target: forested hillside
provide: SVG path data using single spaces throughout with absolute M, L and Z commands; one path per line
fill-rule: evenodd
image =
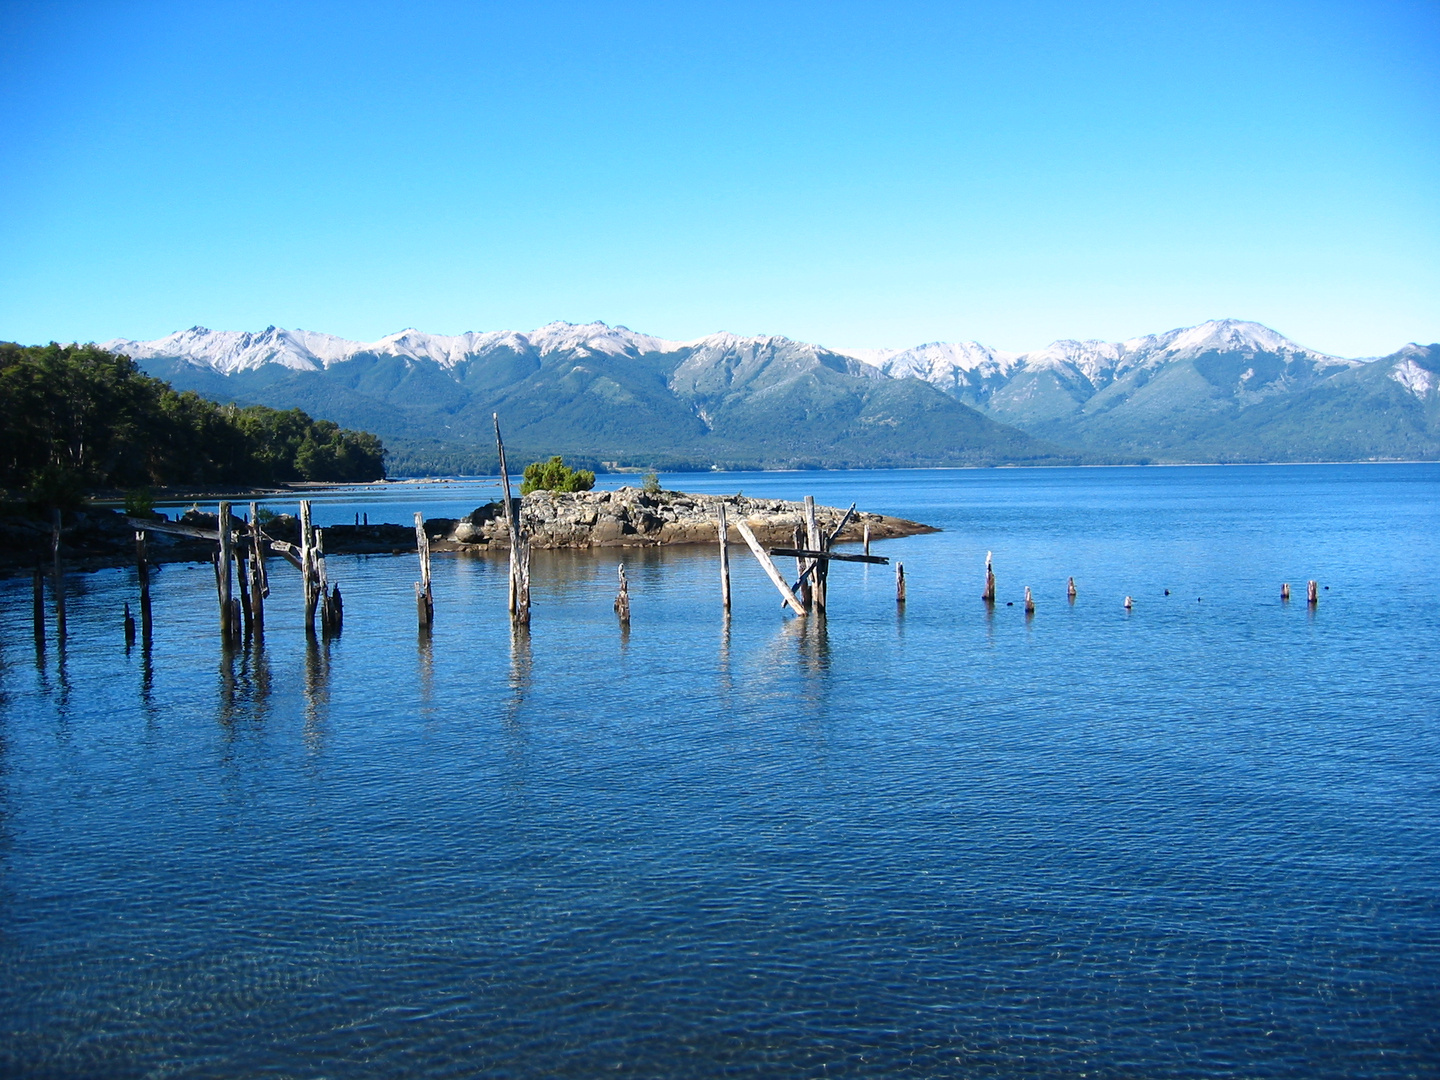
M 42 502 L 66 501 L 88 488 L 211 483 L 262 484 L 297 480 L 366 481 L 384 477 L 384 446 L 372 433 L 346 430 L 297 409 L 282 411 L 261 406 L 220 405 L 191 392 L 177 392 L 166 382 L 143 374 L 129 358 L 94 346 L 24 346 L 0 342 L 0 486 Z

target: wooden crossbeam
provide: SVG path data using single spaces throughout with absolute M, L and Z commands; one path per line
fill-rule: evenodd
M 768 552 L 773 556 L 783 556 L 816 560 L 857 562 L 884 565 L 888 565 L 888 557 L 825 552 L 799 548 L 779 547 L 771 547 Z

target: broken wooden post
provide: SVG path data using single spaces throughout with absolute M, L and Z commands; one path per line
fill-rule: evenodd
M 896 563 L 896 603 L 903 606 L 906 602 L 906 585 L 903 563 Z
M 1067 587 L 1067 597 L 1069 601 L 1073 603 L 1077 595 L 1077 591 L 1073 576 L 1068 578 Z
M 136 636 L 136 625 L 127 600 L 124 604 L 123 619 L 123 629 L 125 642 L 128 647 L 134 644 Z
M 316 585 L 317 575 L 316 558 L 314 548 L 314 530 L 312 524 L 311 503 L 307 500 L 300 502 L 300 557 L 305 609 L 305 624 L 307 631 L 313 632 L 319 596 Z
M 343 629 L 343 602 L 340 587 L 337 582 L 332 588 L 329 600 L 331 624 L 336 634 Z
M 251 502 L 249 508 L 250 554 L 247 571 L 250 577 L 250 601 L 253 632 L 258 636 L 263 635 L 264 625 L 264 602 L 268 595 L 268 577 L 264 559 L 265 539 L 259 523 L 257 503 Z
M 433 598 L 430 573 L 430 553 L 428 536 L 424 527 L 422 512 L 415 512 L 414 518 L 420 567 L 421 580 L 415 583 L 418 622 L 421 629 L 428 630 L 433 624 Z
M 35 641 L 38 646 L 43 648 L 45 635 L 44 593 L 43 582 L 43 573 L 38 561 L 33 573 L 33 625 Z
M 1282 583 L 1280 594 L 1281 602 L 1288 602 L 1290 599 L 1290 588 L 1288 583 Z
M 1025 614 L 1029 616 L 1034 614 L 1035 610 L 1031 588 L 1026 585 L 1024 604 Z
M 811 591 L 811 605 L 817 614 L 824 615 L 826 608 L 826 580 L 828 569 L 828 561 L 821 560 L 816 566 L 813 561 L 807 561 L 811 569 L 813 584 Z M 814 495 L 805 495 L 804 500 L 806 547 L 813 551 L 824 551 L 824 544 L 817 524 Z
M 147 555 L 147 532 L 138 529 L 135 534 L 136 559 L 140 596 L 140 609 L 142 634 L 148 644 L 152 634 L 152 612 L 150 594 L 150 579 Z
M 222 501 L 218 504 L 217 517 L 218 540 L 217 585 L 222 639 L 228 643 L 234 641 L 234 612 L 232 606 L 232 586 L 231 569 L 233 560 L 231 507 L 229 502 Z
M 870 554 L 870 524 L 866 522 L 863 528 L 863 553 L 867 555 Z
M 510 538 L 508 604 L 512 622 L 519 624 L 529 624 L 529 546 L 522 534 L 521 524 L 515 503 L 512 497 L 498 415 L 494 412 L 493 416 L 502 483 L 506 520 Z
M 330 622 L 329 585 L 323 545 L 324 529 L 316 529 L 314 533 L 315 537 L 314 563 L 316 584 L 322 632 L 329 633 L 332 629 Z
M 253 617 L 250 596 L 248 566 L 248 556 L 241 556 L 238 560 L 236 567 L 236 584 L 239 595 L 238 604 L 243 635 L 247 640 L 253 632 Z
M 1125 610 L 1130 611 L 1133 606 L 1133 601 L 1131 596 L 1127 595 L 1124 600 L 1124 606 Z
M 618 567 L 619 589 L 613 606 L 622 624 L 628 624 L 630 620 L 630 605 L 628 591 L 628 585 L 623 562 Z
M 804 616 L 806 611 L 779 573 L 770 557 L 759 543 L 746 522 L 741 517 L 735 524 L 737 530 L 781 594 L 785 604 L 791 607 L 797 615 Z
M 52 587 L 55 599 L 57 635 L 58 640 L 63 643 L 67 635 L 63 569 L 60 551 L 61 539 L 62 515 L 60 509 L 55 509 L 52 514 Z
M 1318 586 L 1316 580 L 1309 580 L 1307 586 L 1307 601 L 1309 605 L 1314 606 L 1318 604 Z
M 995 580 L 993 572 L 992 553 L 987 551 L 986 562 L 986 580 L 984 592 L 982 594 L 982 599 L 988 604 L 994 605 L 996 595 Z
M 728 529 L 725 504 L 722 498 L 718 505 L 718 530 L 722 601 L 723 610 L 728 613 L 731 608 L 730 582 L 728 548 Z

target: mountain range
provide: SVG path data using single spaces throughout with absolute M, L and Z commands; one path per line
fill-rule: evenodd
M 1440 345 L 1410 345 L 1382 358 L 1346 359 L 1310 350 L 1255 322 L 1219 320 L 1120 342 L 1062 340 L 1030 353 L 1001 352 L 975 342 L 933 343 L 897 350 L 840 350 L 778 337 L 717 334 L 684 343 L 602 324 L 553 323 L 537 330 L 435 335 L 411 329 L 365 344 L 305 330 L 215 331 L 197 327 L 153 341 L 110 340 L 104 347 L 131 355 L 147 372 L 219 400 L 292 407 L 379 434 L 391 449 L 393 473 L 482 472 L 494 469 L 492 413 L 499 413 L 517 456 L 564 455 L 575 463 L 672 469 L 722 467 L 874 467 L 1148 461 L 1282 461 L 1440 458 Z

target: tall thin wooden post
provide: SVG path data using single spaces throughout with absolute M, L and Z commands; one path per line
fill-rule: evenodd
M 230 643 L 233 639 L 232 583 L 231 572 L 233 557 L 231 532 L 232 528 L 231 504 L 222 500 L 218 506 L 219 559 L 217 565 L 217 583 L 222 639 Z
M 993 572 L 992 553 L 987 551 L 986 562 L 986 581 L 982 599 L 988 604 L 994 604 L 996 593 L 995 578 Z
M 512 621 L 518 624 L 528 624 L 530 616 L 529 603 L 529 547 L 527 539 L 523 535 L 518 510 L 512 497 L 498 415 L 493 415 L 506 518 L 510 539 L 508 606 Z
M 870 526 L 867 521 L 863 527 L 863 552 L 866 556 L 870 554 Z
M 797 555 L 795 560 L 797 580 L 800 590 L 800 602 L 807 615 L 813 608 L 813 602 L 812 583 L 809 576 L 806 572 L 808 568 L 807 562 L 804 558 Z M 800 525 L 795 525 L 792 534 L 792 542 L 794 549 L 805 549 L 804 533 Z
M 136 564 L 140 595 L 141 630 L 145 641 L 149 642 L 152 632 L 152 614 L 150 594 L 150 577 L 148 564 L 147 533 L 138 529 L 135 534 Z
M 265 561 L 265 548 L 264 537 L 259 521 L 257 503 L 252 502 L 249 507 L 250 555 L 249 561 L 251 622 L 256 637 L 263 635 L 264 625 L 264 602 L 268 595 L 268 582 Z
M 33 572 L 33 626 L 36 645 L 43 648 L 45 635 L 44 590 L 43 585 L 43 575 L 41 567 L 38 562 Z
M 811 571 L 813 582 L 812 592 L 815 612 L 824 616 L 826 608 L 826 591 L 829 560 L 819 560 Z M 804 500 L 807 548 L 813 551 L 821 551 L 825 546 L 825 542 L 821 535 L 816 518 L 814 495 L 805 495 Z
M 906 602 L 906 583 L 903 563 L 896 563 L 896 598 L 897 604 L 903 606 Z
M 314 548 L 314 533 L 312 522 L 311 503 L 307 500 L 300 503 L 300 525 L 301 567 L 304 595 L 306 630 L 313 632 L 318 601 L 316 558 Z
M 57 508 L 52 512 L 52 585 L 56 608 L 57 637 L 62 644 L 65 640 L 67 633 L 63 569 L 60 551 L 62 519 L 61 511 Z
M 618 567 L 619 587 L 617 596 L 614 602 L 614 609 L 623 625 L 627 625 L 630 621 L 630 605 L 628 591 L 628 583 L 623 562 Z
M 430 553 L 428 535 L 425 531 L 422 512 L 415 512 L 414 517 L 418 553 L 420 564 L 421 581 L 415 583 L 418 622 L 421 629 L 428 630 L 433 624 L 433 598 L 430 573 Z
M 728 528 L 725 503 L 722 498 L 718 505 L 718 531 L 720 562 L 722 601 L 723 610 L 727 613 L 731 610 L 731 598 L 728 547 Z

